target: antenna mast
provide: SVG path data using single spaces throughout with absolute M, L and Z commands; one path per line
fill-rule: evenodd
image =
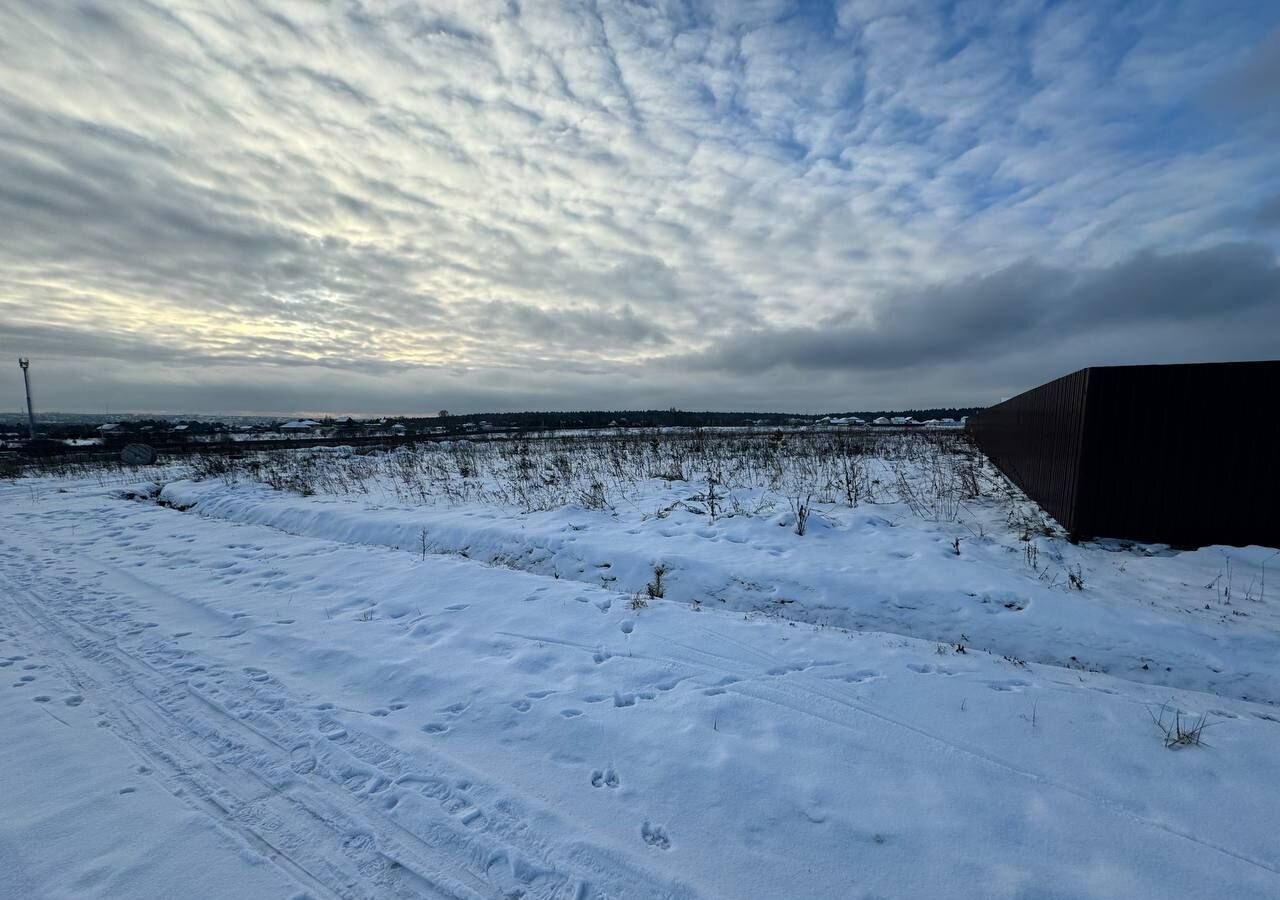
M 33 442 L 36 438 L 36 426 L 33 409 L 31 394 L 29 370 L 29 360 L 26 358 L 19 358 L 19 365 L 23 373 L 25 387 L 28 416 L 29 436 Z

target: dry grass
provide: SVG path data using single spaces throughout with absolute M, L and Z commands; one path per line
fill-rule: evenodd
M 1201 746 L 1203 730 L 1213 724 L 1208 719 L 1207 712 L 1195 717 L 1165 703 L 1156 712 L 1148 708 L 1149 714 L 1163 738 L 1164 746 L 1172 750 L 1190 746 Z

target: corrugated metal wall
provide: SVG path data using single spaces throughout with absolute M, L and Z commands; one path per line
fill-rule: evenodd
M 969 425 L 976 442 L 1006 475 L 1048 511 L 1076 538 L 1115 537 L 1185 546 L 1257 544 L 1280 547 L 1280 413 L 1280 361 L 1267 362 L 1087 368 L 1034 389 L 971 417 Z
M 1076 500 L 1079 481 L 1088 374 L 1088 370 L 1081 370 L 1021 394 L 968 419 L 968 428 L 978 445 L 1011 480 L 1036 501 L 1066 529 L 1072 530 L 1076 519 Z
M 1280 546 L 1280 415 L 1280 362 L 1113 367 L 1091 369 L 1081 495 L 1078 499 L 1077 528 L 1082 536 L 1114 536 L 1186 546 L 1213 544 Z

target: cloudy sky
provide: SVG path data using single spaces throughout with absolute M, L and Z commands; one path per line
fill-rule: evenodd
M 689 0 L 382 2 L 0 0 L 0 357 L 31 356 L 38 406 L 65 411 L 398 412 L 640 407 L 832 410 L 989 402 L 1085 364 L 1280 357 L 1280 3 L 996 0 Z M 0 409 L 21 406 L 21 374 L 10 359 Z

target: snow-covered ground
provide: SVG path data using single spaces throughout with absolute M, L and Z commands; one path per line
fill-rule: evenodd
M 0 486 L 0 897 L 624 898 L 1280 897 L 1280 640 L 1275 549 L 1207 548 L 1196 552 L 1066 543 L 1011 494 L 982 489 L 955 508 L 899 482 L 868 458 L 856 506 L 783 472 L 772 484 L 716 469 L 714 487 L 690 469 L 685 480 L 619 477 L 573 504 L 522 496 L 483 460 L 468 471 L 480 488 L 404 474 L 409 464 L 324 454 L 310 497 L 263 486 L 244 468 L 193 481 L 174 469 L 157 485 L 108 479 L 21 479 Z M 1154 719 L 1208 720 L 1202 745 L 1169 750 Z M 939 469 L 914 458 L 909 477 L 937 482 Z M 804 535 L 797 534 L 794 500 L 812 504 Z

